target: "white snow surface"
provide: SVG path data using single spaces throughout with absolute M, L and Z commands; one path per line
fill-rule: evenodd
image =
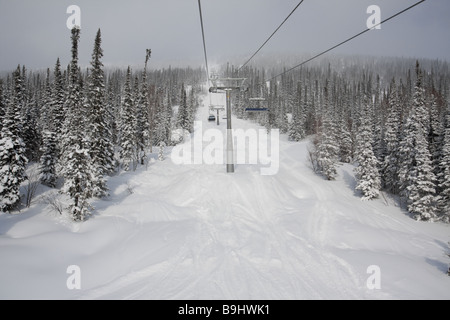
M 361 196 L 354 189 L 356 184 L 351 164 L 340 166 L 337 181 L 329 182 L 313 173 L 307 161 L 307 141 L 297 143 L 288 141 L 286 136 L 281 135 L 279 173 L 271 176 L 260 175 L 260 165 L 237 165 L 235 174 L 226 174 L 224 165 L 175 165 L 170 158 L 171 148 L 166 148 L 166 161 L 151 161 L 148 167 L 109 178 L 111 197 L 94 201 L 95 213 L 88 221 L 76 224 L 52 211 L 38 198 L 52 191 L 42 186 L 31 208 L 14 215 L 0 214 L 0 299 L 450 299 L 450 278 L 446 274 L 449 260 L 445 254 L 448 249 L 449 225 L 417 222 L 409 217 L 388 196 L 369 202 L 361 201 Z M 78 265 L 81 271 L 81 290 L 69 290 L 65 284 L 68 278 L 67 267 Z M 217 128 L 225 132 L 226 124 L 222 118 L 220 126 L 207 121 L 209 99 L 205 98 L 203 107 L 199 109 L 198 120 L 203 121 L 203 130 Z M 367 268 L 374 265 L 380 268 L 381 289 L 369 289 Z M 262 129 L 253 123 L 233 118 L 233 128 Z M 157 158 L 157 147 L 152 157 Z

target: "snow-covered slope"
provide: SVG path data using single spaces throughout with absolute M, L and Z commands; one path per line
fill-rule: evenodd
M 226 174 L 224 165 L 175 165 L 170 158 L 170 148 L 165 161 L 151 163 L 148 168 L 110 178 L 111 197 L 95 201 L 96 213 L 88 222 L 76 224 L 50 211 L 46 205 L 36 200 L 32 207 L 19 215 L 0 214 L 0 298 L 101 299 L 430 299 L 450 299 L 450 278 L 446 274 L 448 259 L 445 255 L 450 230 L 448 225 L 415 222 L 399 209 L 392 200 L 383 198 L 372 202 L 362 202 L 354 191 L 355 179 L 350 165 L 341 166 L 338 180 L 330 183 L 315 175 L 309 167 L 307 159 L 307 142 L 293 143 L 281 135 L 280 148 L 280 167 L 277 175 L 261 176 L 259 165 L 237 165 L 235 174 Z M 81 271 L 81 290 L 69 290 L 65 284 L 68 278 L 67 267 L 78 265 Z M 205 106 L 198 111 L 204 130 L 218 128 L 225 133 L 225 122 L 218 126 L 207 121 L 209 100 L 205 99 Z M 367 285 L 376 276 L 370 266 L 379 266 L 381 289 L 369 289 Z M 259 129 L 255 124 L 233 118 L 233 128 Z

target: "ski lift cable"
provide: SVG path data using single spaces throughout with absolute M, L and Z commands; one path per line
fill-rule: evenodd
M 259 52 L 271 39 L 278 31 L 284 24 L 292 15 L 297 9 L 304 1 L 305 0 L 301 0 L 297 5 L 291 12 L 284 20 L 275 30 L 269 37 L 259 48 L 241 67 L 237 70 L 238 72 L 248 64 Z
M 391 20 L 408 11 L 422 3 L 427 0 L 422 0 L 406 8 L 375 25 L 371 28 L 366 29 L 359 33 L 322 52 L 303 62 L 277 75 L 265 81 L 265 83 L 275 79 L 292 71 L 304 65 L 333 50 L 362 35 Z M 264 86 L 264 83 L 260 84 Z
M 200 20 L 202 35 L 203 45 L 205 62 L 206 66 L 207 79 L 208 85 L 209 87 L 210 81 L 209 68 L 208 64 L 206 44 L 203 19 L 201 4 L 201 0 L 198 0 L 198 4 L 199 10 Z M 211 105 L 212 103 L 211 98 L 211 94 L 209 94 L 210 104 Z

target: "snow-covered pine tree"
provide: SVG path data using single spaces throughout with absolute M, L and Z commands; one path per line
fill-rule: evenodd
M 22 66 L 22 95 L 23 99 L 22 106 L 22 119 L 23 119 L 21 136 L 26 146 L 26 151 L 25 155 L 29 161 L 39 161 L 39 152 L 41 140 L 41 134 L 39 130 L 39 110 L 34 91 L 29 81 L 26 76 L 26 68 Z
M 195 117 L 197 112 L 198 107 L 197 102 L 195 91 L 194 87 L 192 87 L 189 93 L 188 113 L 188 117 L 190 130 L 188 131 L 193 132 L 194 126 Z M 162 101 L 162 96 L 161 98 L 161 103 Z M 162 107 L 162 102 L 161 105 Z
M 268 96 L 268 100 L 269 110 L 267 113 L 264 113 L 264 121 L 260 124 L 265 126 L 269 133 L 271 129 L 276 127 L 277 117 L 279 107 L 278 90 L 278 85 L 276 81 L 270 81 L 270 88 Z
M 337 155 L 339 150 L 334 132 L 333 133 L 332 127 L 331 120 L 328 115 L 325 115 L 323 119 L 323 124 L 322 131 L 319 135 L 319 140 L 317 148 L 317 161 L 319 168 L 320 172 L 329 180 L 334 180 L 337 175 Z
M 146 149 L 150 142 L 149 140 L 150 136 L 149 129 L 150 131 L 149 118 L 149 93 L 147 79 L 147 68 L 148 62 L 151 56 L 151 50 L 147 49 L 146 52 L 145 67 L 142 76 L 142 83 L 139 95 L 138 103 L 136 104 L 137 112 L 137 135 L 137 140 L 139 151 L 139 157 L 141 165 L 144 165 L 145 161 L 147 157 L 146 153 Z
M 297 86 L 296 98 L 295 99 L 292 108 L 292 118 L 289 124 L 288 129 L 288 135 L 290 140 L 298 142 L 302 140 L 305 136 L 305 132 L 304 128 L 305 124 L 304 112 L 302 106 L 302 87 L 300 81 Z
M 108 196 L 108 189 L 105 175 L 114 171 L 114 146 L 112 140 L 112 134 L 107 119 L 107 115 L 105 93 L 105 78 L 101 59 L 103 56 L 103 51 L 101 47 L 101 30 L 99 29 L 96 36 L 95 41 L 91 64 L 91 68 L 88 81 L 88 110 L 89 122 L 90 150 L 91 163 L 94 170 L 95 180 L 93 195 L 97 197 Z
M 56 135 L 58 139 L 61 137 L 62 131 L 63 126 L 65 118 L 65 110 L 64 110 L 66 90 L 65 78 L 61 71 L 61 67 L 59 57 L 56 62 L 54 70 L 53 89 L 52 98 L 53 96 L 52 107 L 53 116 L 55 124 L 54 128 Z
M 438 107 L 437 99 L 434 93 L 435 91 L 433 86 L 432 91 L 427 100 L 430 117 L 429 121 L 428 140 L 432 164 L 436 178 L 442 177 L 440 164 L 442 156 L 442 149 L 444 137 L 444 122 Z M 439 182 L 436 186 L 438 191 L 440 191 Z
M 383 187 L 387 190 L 395 194 L 399 193 L 398 177 L 399 165 L 399 155 L 398 153 L 401 127 L 400 108 L 398 96 L 397 86 L 394 79 L 393 79 L 390 85 L 390 90 L 388 98 L 389 113 L 385 125 L 384 144 L 386 149 L 386 153 L 384 161 L 382 165 L 382 177 Z
M 349 127 L 347 117 L 345 110 L 346 106 L 344 106 L 340 112 L 339 119 L 338 131 L 339 149 L 339 157 L 341 162 L 346 163 L 351 163 L 353 156 L 352 152 L 353 146 L 352 136 Z
M 159 148 L 158 159 L 160 161 L 164 161 L 164 150 L 165 152 L 166 143 L 163 141 L 162 140 L 159 144 Z
M 13 74 L 13 78 L 12 95 L 9 107 L 11 113 L 5 117 L 9 130 L 13 136 L 21 137 L 23 143 L 25 143 L 22 136 L 23 132 L 23 124 L 24 120 L 23 118 L 23 114 L 25 110 L 24 101 L 24 96 L 23 80 L 20 65 L 19 65 L 16 70 Z
M 24 156 L 25 150 L 23 142 L 18 137 L 14 137 L 9 133 L 7 128 L 3 127 L 0 142 L 0 211 L 8 212 L 16 208 L 20 202 L 20 184 L 26 180 L 25 172 L 25 168 L 27 161 L 26 157 Z
M 42 135 L 42 141 L 40 163 L 39 167 L 40 177 L 40 182 L 44 185 L 54 188 L 56 185 L 58 177 L 56 173 L 56 168 L 58 161 L 57 155 L 57 151 L 56 132 L 49 130 L 43 130 Z
M 45 83 L 45 91 L 43 100 L 43 104 L 41 108 L 42 136 L 41 154 L 39 167 L 40 177 L 41 184 L 54 188 L 56 186 L 57 178 L 56 168 L 58 161 L 57 143 L 56 139 L 54 114 L 53 109 L 53 91 L 50 82 L 50 69 L 47 69 L 47 75 Z
M 185 88 L 183 83 L 181 87 L 181 95 L 177 118 L 177 127 L 182 129 L 188 132 L 191 132 L 191 126 L 189 117 L 189 113 L 187 101 L 187 96 Z
M 164 123 L 165 125 L 166 137 L 165 142 L 166 140 L 166 144 L 170 144 L 171 142 L 172 122 L 173 114 L 173 109 L 170 97 L 170 93 L 168 90 L 166 96 L 167 96 L 165 104 L 165 113 L 164 111 L 165 119 Z
M 385 116 L 382 109 L 381 95 L 380 84 L 380 78 L 377 74 L 376 87 L 373 93 L 372 93 L 374 97 L 373 100 L 372 114 L 373 120 L 372 119 L 373 127 L 373 152 L 377 159 L 380 164 L 384 162 L 385 153 L 384 136 L 385 129 L 384 128 Z
M 364 99 L 363 117 L 361 121 L 361 124 L 358 130 L 356 156 L 356 158 L 358 165 L 355 169 L 355 174 L 357 181 L 356 190 L 360 190 L 363 196 L 361 200 L 370 200 L 378 198 L 381 186 L 381 182 L 378 169 L 379 163 L 373 151 L 373 147 L 372 143 L 373 139 L 373 132 L 369 102 L 369 98 Z
M 414 161 L 414 157 L 416 145 L 416 132 L 420 127 L 417 118 L 415 110 L 411 110 L 409 115 L 404 126 L 401 138 L 398 149 L 398 185 L 399 195 L 406 199 L 409 197 L 409 193 L 407 187 L 413 183 L 410 180 L 410 174 L 414 169 L 415 164 Z
M 430 154 L 428 148 L 428 143 L 423 132 L 418 132 L 416 138 L 416 142 L 415 165 L 410 173 L 411 185 L 407 186 L 408 194 L 408 210 L 416 220 L 423 221 L 433 221 L 436 217 L 436 211 L 435 204 L 436 200 L 435 195 L 435 181 L 436 181 L 432 166 Z
M 450 103 L 448 103 L 446 112 L 444 138 L 442 150 L 442 156 L 440 164 L 441 172 L 442 177 L 439 177 L 440 184 L 439 186 L 441 190 L 439 202 L 439 208 L 441 219 L 446 222 L 450 222 Z
M 309 135 L 316 134 L 318 133 L 317 126 L 317 116 L 315 100 L 315 95 L 312 91 L 311 87 L 307 85 L 305 85 L 304 89 L 305 93 L 304 95 L 305 115 L 305 135 Z
M 435 184 L 436 179 L 433 171 L 427 136 L 429 121 L 429 114 L 425 106 L 424 95 L 424 91 L 422 83 L 422 73 L 417 62 L 416 71 L 417 77 L 412 106 L 404 129 L 403 138 L 400 143 L 399 165 L 400 163 L 399 178 L 401 195 L 407 200 L 408 210 L 417 220 L 434 220 L 436 216 L 435 211 L 436 211 Z
M 165 142 L 167 146 L 168 140 L 170 127 L 168 117 L 169 117 L 167 108 L 164 104 L 164 100 L 163 95 L 164 93 L 162 89 L 158 89 L 156 95 L 156 99 L 155 103 L 156 109 L 155 134 L 155 140 L 157 145 L 159 146 L 161 142 Z
M 134 102 L 131 84 L 131 69 L 132 68 L 128 67 L 125 85 L 124 90 L 124 95 L 122 104 L 122 108 L 120 126 L 120 137 L 121 135 L 120 144 L 121 149 L 120 152 L 120 157 L 122 161 L 124 170 L 129 172 L 130 168 L 130 165 L 133 164 L 133 169 L 137 165 L 133 162 L 138 161 L 135 158 L 137 148 L 136 135 L 136 127 L 135 104 Z
M 6 106 L 6 113 L 3 119 L 0 141 L 0 211 L 8 212 L 16 208 L 20 202 L 20 185 L 26 178 L 25 169 L 28 161 L 25 155 L 25 145 L 20 135 L 21 125 L 22 125 L 21 116 L 21 85 L 22 81 L 21 77 L 20 68 L 19 66 L 13 75 L 13 84 L 15 89 L 10 104 Z
M 305 135 L 304 134 L 303 125 L 301 121 L 300 111 L 298 106 L 294 106 L 293 109 L 292 118 L 290 124 L 289 122 L 288 130 L 288 134 L 289 140 L 297 142 L 302 140 L 303 139 Z
M 82 112 L 84 111 L 82 92 L 82 81 L 78 65 L 78 44 L 80 36 L 80 28 L 74 27 L 71 32 L 72 48 L 72 60 L 70 65 L 68 93 L 67 98 L 65 103 L 66 117 L 63 130 L 62 157 L 62 172 L 64 179 L 64 184 L 62 191 L 70 197 L 71 203 L 69 206 L 70 214 L 74 221 L 85 221 L 91 213 L 92 207 L 87 200 L 93 196 L 94 177 L 89 150 L 90 143 L 86 137 L 85 130 L 86 124 L 84 120 L 85 116 Z
M 331 108 L 328 98 L 328 88 L 325 84 L 324 93 L 324 101 L 325 105 L 323 109 L 325 110 L 322 119 L 322 130 L 319 135 L 317 149 L 317 162 L 320 172 L 329 180 L 334 180 L 337 175 L 337 169 L 339 148 L 337 141 L 336 127 L 333 122 Z
M 282 97 L 279 97 L 279 108 L 277 116 L 276 127 L 280 129 L 280 133 L 284 134 L 288 133 L 289 127 L 289 125 L 286 102 Z
M 6 105 L 4 101 L 4 96 L 3 83 L 3 79 L 0 79 L 0 131 L 1 133 L 3 122 L 3 120 L 5 116 L 6 110 Z
M 40 109 L 40 122 L 43 129 L 47 129 L 50 125 L 53 125 L 53 112 L 52 108 L 53 96 L 52 87 L 50 81 L 50 70 L 48 67 L 47 71 L 44 88 L 44 93 L 43 91 Z
M 108 77 L 106 95 L 106 100 L 107 120 L 108 126 L 111 131 L 111 140 L 114 146 L 120 144 L 119 137 L 120 118 L 121 106 L 121 92 L 118 74 L 118 70 Z M 114 161 L 114 166 L 116 166 L 117 160 Z

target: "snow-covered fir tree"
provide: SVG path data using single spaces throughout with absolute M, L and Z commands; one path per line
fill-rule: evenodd
M 4 91 L 3 86 L 4 84 L 3 79 L 0 79 L 0 133 L 2 129 L 2 124 L 6 111 L 6 106 L 4 100 Z
M 20 202 L 20 184 L 26 180 L 25 169 L 27 161 L 26 157 L 24 156 L 25 150 L 24 145 L 20 138 L 12 136 L 8 129 L 3 128 L 0 140 L 0 211 L 8 212 L 16 208 Z
M 434 220 L 436 216 L 435 211 L 436 200 L 435 193 L 435 186 L 436 178 L 433 171 L 427 136 L 429 121 L 429 114 L 426 108 L 424 98 L 424 92 L 422 80 L 422 73 L 417 62 L 416 71 L 417 77 L 413 99 L 412 106 L 404 129 L 403 138 L 400 143 L 399 154 L 399 178 L 401 195 L 407 200 L 408 210 L 417 220 Z
M 65 105 L 66 115 L 63 131 L 62 168 L 62 172 L 64 179 L 64 184 L 62 191 L 70 197 L 71 202 L 69 206 L 70 214 L 74 221 L 83 221 L 87 219 L 91 213 L 92 209 L 88 199 L 92 197 L 95 183 L 95 178 L 94 171 L 92 167 L 89 149 L 90 143 L 86 136 L 86 124 L 84 120 L 87 115 L 83 114 L 84 109 L 82 94 L 82 81 L 78 66 L 78 44 L 80 36 L 80 28 L 74 27 L 71 32 L 72 48 L 72 60 L 70 66 L 68 93 Z
M 368 98 L 366 98 L 363 113 L 363 119 L 358 131 L 356 155 L 356 160 L 358 164 L 355 170 L 355 174 L 357 181 L 356 190 L 360 190 L 363 196 L 361 200 L 370 200 L 378 198 L 381 186 L 380 175 L 378 169 L 379 163 L 373 151 L 373 131 L 370 116 Z
M 163 103 L 164 103 L 163 107 L 164 109 L 162 113 L 163 117 L 162 121 L 164 124 L 164 130 L 163 130 L 166 134 L 164 141 L 166 142 L 166 145 L 170 145 L 171 141 L 172 122 L 173 114 L 173 109 L 170 98 L 170 94 L 168 90 L 165 95 L 166 97 Z
M 410 172 L 414 170 L 415 163 L 414 162 L 414 155 L 416 151 L 416 132 L 420 128 L 415 111 L 411 110 L 403 129 L 402 137 L 399 144 L 398 151 L 398 184 L 399 194 L 406 199 L 407 199 L 409 195 L 407 188 L 412 182 L 410 179 Z
M 339 148 L 338 148 L 335 134 L 333 130 L 332 120 L 325 114 L 323 121 L 323 126 L 322 131 L 319 136 L 319 140 L 317 148 L 317 160 L 319 167 L 321 173 L 329 180 L 333 180 L 337 177 L 338 154 Z
M 139 156 L 138 157 L 141 165 L 144 165 L 146 157 L 146 149 L 150 142 L 149 140 L 150 136 L 149 129 L 150 131 L 149 118 L 149 93 L 147 79 L 147 68 L 148 62 L 151 56 L 151 50 L 147 49 L 146 52 L 145 67 L 142 76 L 142 81 L 141 88 L 139 92 L 139 98 L 137 99 L 136 108 L 137 115 L 136 120 L 137 131 L 136 134 Z
M 43 129 L 48 127 L 53 120 L 53 105 L 52 107 L 53 99 L 53 93 L 52 86 L 50 82 L 50 69 L 48 68 L 47 70 L 45 83 L 44 87 L 44 91 L 42 95 L 41 101 L 40 112 L 40 123 Z
M 51 130 L 44 130 L 42 133 L 42 138 L 41 155 L 39 168 L 40 176 L 40 182 L 44 185 L 54 188 L 56 185 L 58 177 L 56 171 L 58 161 L 57 152 L 57 146 L 56 133 Z
M 294 105 L 293 103 L 292 118 L 290 124 L 289 122 L 288 134 L 290 141 L 301 141 L 305 136 L 304 124 L 305 124 L 304 112 L 302 106 L 302 88 L 301 83 L 298 83 L 296 97 Z
M 339 148 L 337 138 L 336 126 L 334 123 L 333 115 L 331 105 L 329 102 L 328 89 L 328 85 L 325 85 L 324 91 L 325 101 L 324 113 L 322 119 L 322 130 L 319 134 L 317 149 L 317 162 L 320 172 L 329 180 L 334 180 L 337 175 L 337 169 L 339 152 Z
M 352 160 L 352 147 L 353 143 L 351 133 L 349 129 L 348 128 L 348 124 L 343 114 L 340 118 L 338 129 L 339 151 L 339 155 L 340 161 L 346 163 L 350 163 Z
M 260 124 L 266 127 L 266 128 L 269 133 L 271 129 L 276 127 L 277 117 L 277 113 L 279 105 L 278 94 L 278 86 L 276 81 L 270 81 L 269 91 L 268 98 L 268 105 L 269 109 L 268 112 L 263 114 L 262 120 L 264 120 L 260 122 Z
M 447 106 L 445 121 L 445 125 L 444 138 L 442 150 L 442 156 L 440 164 L 441 173 L 441 177 L 438 178 L 440 182 L 439 186 L 441 190 L 439 202 L 439 208 L 441 219 L 446 222 L 450 222 L 450 103 Z
M 304 137 L 305 136 L 301 119 L 299 108 L 298 106 L 294 106 L 294 108 L 291 121 L 288 126 L 288 134 L 289 140 L 299 142 L 297 141 L 301 141 Z
M 58 154 L 55 127 L 55 115 L 53 111 L 53 100 L 54 100 L 52 87 L 50 83 L 50 69 L 47 69 L 47 75 L 45 83 L 45 90 L 43 100 L 43 104 L 41 108 L 42 138 L 42 143 L 40 148 L 41 154 L 39 164 L 40 182 L 44 185 L 54 188 L 56 185 L 58 177 L 57 174 Z
M 24 66 L 22 69 L 22 95 L 23 99 L 22 106 L 22 117 L 23 121 L 22 126 L 22 131 L 21 135 L 24 141 L 26 148 L 26 156 L 28 160 L 34 162 L 39 160 L 39 152 L 41 140 L 39 121 L 40 116 L 34 90 L 26 76 L 27 71 Z
M 163 141 L 162 140 L 159 144 L 159 148 L 158 159 L 160 161 L 164 161 L 164 150 L 165 152 L 166 143 Z
M 13 74 L 13 83 L 11 100 L 9 105 L 7 106 L 9 110 L 9 114 L 6 115 L 5 120 L 10 132 L 13 136 L 17 136 L 21 138 L 23 142 L 25 142 L 23 139 L 23 121 L 24 123 L 23 115 L 25 111 L 24 99 L 24 87 L 22 75 L 20 65 L 19 65 Z
M 189 111 L 189 107 L 187 101 L 187 94 L 185 89 L 184 84 L 182 84 L 181 89 L 181 95 L 177 118 L 177 127 L 182 129 L 188 132 L 191 132 L 191 125 Z
M 135 167 L 137 149 L 136 132 L 136 127 L 135 104 L 134 102 L 131 84 L 131 76 L 132 76 L 130 67 L 128 67 L 124 91 L 124 95 L 122 105 L 120 127 L 120 158 L 122 162 L 124 170 L 126 171 L 130 170 L 131 166 Z
M 5 115 L 3 119 L 0 141 L 0 210 L 8 212 L 16 208 L 20 202 L 20 184 L 26 180 L 26 176 L 25 171 L 28 160 L 25 155 L 25 145 L 20 135 L 22 127 L 21 106 L 23 106 L 20 102 L 22 93 L 21 88 L 22 80 L 19 66 L 13 75 L 14 90 L 11 102 L 7 107 Z
M 108 125 L 105 94 L 105 78 L 101 59 L 103 56 L 103 51 L 101 47 L 101 30 L 99 29 L 96 36 L 92 57 L 88 88 L 88 112 L 89 122 L 90 150 L 91 163 L 93 167 L 95 178 L 95 183 L 93 187 L 93 195 L 97 197 L 102 197 L 108 195 L 108 189 L 105 177 L 106 174 L 111 173 L 114 169 L 114 146 L 112 140 L 112 134 Z
M 54 74 L 53 82 L 52 103 L 52 111 L 55 124 L 54 129 L 57 137 L 61 137 L 63 125 L 65 118 L 65 109 L 64 111 L 65 103 L 65 96 L 66 92 L 65 83 L 65 78 L 61 71 L 61 66 L 59 58 L 58 58 L 55 65 L 53 74 Z
M 189 93 L 188 113 L 190 132 L 193 132 L 194 126 L 195 118 L 198 108 L 198 102 L 196 96 L 195 89 L 196 88 L 192 87 Z M 162 101 L 162 96 L 161 98 L 161 103 Z
M 428 95 L 427 103 L 429 111 L 430 117 L 429 121 L 428 140 L 430 152 L 434 173 L 437 178 L 442 176 L 441 173 L 440 163 L 443 155 L 442 150 L 443 143 L 444 137 L 444 121 L 439 110 L 438 106 L 437 99 L 434 93 L 435 89 L 432 87 L 432 93 Z M 439 182 L 436 189 L 439 190 Z
M 162 142 L 168 144 L 169 140 L 170 121 L 169 119 L 168 108 L 164 105 L 163 92 L 160 88 L 157 92 L 156 97 L 155 105 L 157 110 L 155 125 L 155 137 L 156 145 L 158 145 Z
M 400 108 L 398 96 L 397 86 L 394 79 L 393 79 L 390 86 L 390 90 L 388 100 L 389 111 L 385 126 L 384 142 L 386 154 L 382 166 L 383 187 L 387 190 L 395 194 L 399 192 L 398 178 L 399 164 L 399 156 L 398 152 L 399 146 L 401 127 Z
M 430 154 L 428 148 L 428 143 L 423 132 L 417 132 L 416 142 L 415 165 L 409 174 L 412 182 L 411 185 L 407 186 L 408 194 L 408 210 L 416 220 L 427 221 L 433 221 L 436 217 L 435 177 L 432 166 Z

